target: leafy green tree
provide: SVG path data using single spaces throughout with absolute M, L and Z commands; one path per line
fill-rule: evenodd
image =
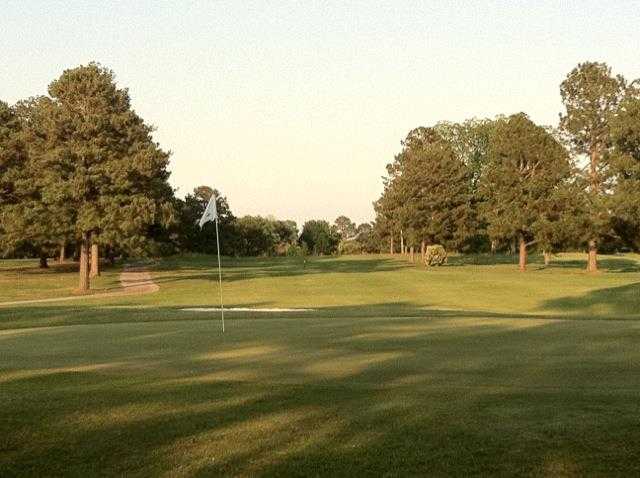
M 356 224 L 347 217 L 343 215 L 337 218 L 334 222 L 334 229 L 343 241 L 344 240 L 352 238 L 356 233 Z
M 380 252 L 381 249 L 380 244 L 380 239 L 377 237 L 373 223 L 363 223 L 358 225 L 356 231 L 356 241 L 360 244 L 361 252 L 369 253 Z
M 187 194 L 183 200 L 177 200 L 178 222 L 176 229 L 177 239 L 179 250 L 209 254 L 216 254 L 217 248 L 215 230 L 215 224 L 207 223 L 200 229 L 198 223 L 212 195 L 216 196 L 216 205 L 219 218 L 219 227 L 221 254 L 234 255 L 237 244 L 236 218 L 231 211 L 227 198 L 217 190 L 207 186 L 199 186 L 194 189 L 192 194 Z
M 460 123 L 444 122 L 439 122 L 434 126 L 434 130 L 439 134 L 441 138 L 449 143 L 453 149 L 457 157 L 462 160 L 467 167 L 469 172 L 470 185 L 472 194 L 476 195 L 482 174 L 488 162 L 489 147 L 492 133 L 495 127 L 496 121 L 488 119 L 477 119 L 473 118 Z
M 560 86 L 560 93 L 566 110 L 560 119 L 560 127 L 570 137 L 575 154 L 587 156 L 587 166 L 584 172 L 585 180 L 588 185 L 588 215 L 585 224 L 584 238 L 588 246 L 588 271 L 593 272 L 597 271 L 597 259 L 598 241 L 611 230 L 611 222 L 608 196 L 610 175 L 608 156 L 611 140 L 611 122 L 626 91 L 626 81 L 621 75 L 613 76 L 610 68 L 604 63 L 586 62 L 580 64 L 570 72 Z
M 2 215 L 0 228 L 4 231 L 2 236 L 5 249 L 14 250 L 28 244 L 40 258 L 40 267 L 47 267 L 47 257 L 70 236 L 72 227 L 69 218 L 71 212 L 69 204 L 54 205 L 58 185 L 55 171 L 49 161 L 48 152 L 49 142 L 46 135 L 50 132 L 50 120 L 51 104 L 49 99 L 40 97 L 21 102 L 11 109 L 3 106 L 4 140 L 2 167 Z
M 435 139 L 432 143 L 423 144 L 420 148 L 406 150 L 402 173 L 395 181 L 398 195 L 403 198 L 400 216 L 409 238 L 425 240 L 427 244 L 439 243 L 454 248 L 460 247 L 469 235 L 472 218 L 469 173 L 465 164 L 458 158 L 450 144 L 442 139 Z
M 277 248 L 284 253 L 289 247 L 297 244 L 298 238 L 298 230 L 296 222 L 291 220 L 283 220 L 271 219 L 274 223 L 274 228 L 277 239 Z
M 46 101 L 46 127 L 32 132 L 43 137 L 44 148 L 37 158 L 45 178 L 41 185 L 42 204 L 64 210 L 72 226 L 73 234 L 80 244 L 80 290 L 89 289 L 89 248 L 92 242 L 107 245 L 116 245 L 123 250 L 144 254 L 148 244 L 148 227 L 157 223 L 169 223 L 173 217 L 172 200 L 173 192 L 167 181 L 169 176 L 167 169 L 169 157 L 152 138 L 153 129 L 142 120 L 131 107 L 128 90 L 117 88 L 113 72 L 95 63 L 67 70 L 48 87 L 51 100 Z
M 614 180 L 613 193 L 610 204 L 611 210 L 615 217 L 617 229 L 622 236 L 624 241 L 636 250 L 640 249 L 640 97 L 638 89 L 631 87 L 620 105 L 619 112 L 611 122 L 612 145 L 613 147 L 609 159 Z
M 480 184 L 481 193 L 485 199 L 481 206 L 481 212 L 488 225 L 488 231 L 492 238 L 503 239 L 518 238 L 519 248 L 519 269 L 525 271 L 527 258 L 527 246 L 537 241 L 544 242 L 547 247 L 554 241 L 556 232 L 560 227 L 567 201 L 566 186 L 571 180 L 572 168 L 567 151 L 543 128 L 534 124 L 523 112 L 512 116 L 497 124 L 489 149 L 489 162 Z
M 300 242 L 305 245 L 312 254 L 317 255 L 326 255 L 335 253 L 339 242 L 339 237 L 332 229 L 328 222 L 323 220 L 308 220 L 303 226 Z

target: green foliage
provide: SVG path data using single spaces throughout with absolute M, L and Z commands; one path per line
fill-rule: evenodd
M 435 132 L 428 136 L 432 142 L 407 143 L 420 144 L 419 148 L 404 149 L 401 172 L 391 180 L 391 187 L 401 199 L 397 214 L 406 236 L 415 244 L 422 240 L 441 243 L 456 247 L 460 246 L 469 235 L 472 222 L 471 197 L 469 172 L 466 166 L 456 155 L 450 144 L 439 137 Z
M 424 259 L 425 265 L 430 266 L 441 266 L 447 263 L 447 253 L 445 248 L 441 245 L 430 245 L 426 247 Z
M 286 249 L 285 255 L 288 257 L 306 257 L 308 254 L 308 250 L 305 244 L 290 244 Z
M 610 203 L 610 207 L 615 217 L 615 226 L 617 234 L 626 240 L 627 244 L 637 250 L 640 249 L 640 98 L 636 89 L 630 89 L 627 96 L 622 102 L 619 112 L 612 121 L 612 144 L 613 148 L 610 157 L 611 170 L 614 181 L 613 192 Z
M 338 250 L 340 254 L 348 255 L 361 254 L 363 251 L 362 245 L 358 241 L 354 240 L 350 240 L 348 241 L 341 241 L 338 246 Z
M 611 124 L 627 89 L 626 81 L 621 75 L 613 76 L 610 68 L 604 63 L 586 62 L 580 64 L 570 72 L 559 88 L 566 111 L 560 118 L 560 128 L 569 137 L 575 153 L 579 155 L 588 155 L 587 164 L 582 174 L 586 195 L 581 230 L 582 242 L 591 241 L 595 244 L 612 232 L 612 221 L 608 195 L 611 188 L 612 176 L 608 159 L 611 142 Z
M 561 84 L 560 91 L 563 103 L 566 109 L 565 114 L 561 115 L 560 122 L 561 129 L 570 135 L 572 143 L 576 151 L 583 154 L 602 153 L 608 142 L 610 131 L 610 123 L 624 94 L 626 87 L 626 80 L 620 75 L 612 76 L 610 67 L 603 63 L 591 62 L 579 63 Z
M 543 242 L 548 246 L 558 241 L 564 230 L 563 226 L 569 219 L 567 213 L 567 205 L 570 198 L 568 193 L 572 170 L 568 155 L 564 148 L 543 128 L 534 124 L 526 115 L 521 113 L 497 122 L 489 150 L 489 161 L 480 184 L 480 191 L 484 199 L 480 207 L 482 217 L 488 225 L 489 236 L 494 239 L 503 240 L 521 236 L 528 241 L 534 240 Z
M 356 224 L 347 217 L 343 215 L 335 219 L 334 226 L 334 230 L 342 241 L 343 240 L 349 239 L 354 237 L 356 233 Z
M 339 237 L 327 222 L 323 220 L 309 220 L 304 224 L 300 238 L 301 244 L 305 244 L 309 251 L 314 255 L 328 255 L 336 253 L 339 241 Z

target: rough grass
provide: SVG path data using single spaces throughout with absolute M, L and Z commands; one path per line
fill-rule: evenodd
M 222 335 L 215 314 L 183 313 L 178 307 L 217 303 L 213 258 L 193 257 L 160 262 L 154 272 L 162 290 L 155 295 L 0 308 L 0 476 L 104 475 L 157 476 L 263 475 L 268 476 L 366 475 L 634 476 L 640 474 L 640 373 L 639 275 L 635 256 L 606 258 L 607 271 L 593 277 L 583 273 L 577 256 L 563 256 L 563 262 L 545 270 L 535 264 L 527 275 L 516 272 L 510 258 L 456 257 L 446 269 L 424 270 L 394 259 L 372 257 L 313 260 L 304 267 L 294 260 L 242 260 L 227 264 L 225 291 L 229 303 L 270 307 L 299 306 L 319 309 L 311 314 L 235 314 Z

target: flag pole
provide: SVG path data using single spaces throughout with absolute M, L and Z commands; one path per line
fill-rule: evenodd
M 216 216 L 215 223 L 216 230 L 217 252 L 218 260 L 219 284 L 220 302 L 221 308 L 221 312 L 222 332 L 224 333 L 225 329 L 224 318 L 224 310 L 222 290 L 222 281 L 221 266 L 220 247 L 219 240 L 218 223 L 218 219 Z

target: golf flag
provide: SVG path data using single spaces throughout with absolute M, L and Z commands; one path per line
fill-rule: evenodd
M 204 224 L 208 222 L 217 220 L 218 218 L 215 195 L 212 195 L 202 216 L 199 221 L 200 228 L 202 228 Z
M 216 240 L 217 246 L 218 268 L 220 299 L 221 320 L 223 333 L 225 331 L 224 318 L 224 308 L 222 292 L 222 277 L 221 264 L 220 247 L 218 225 L 218 218 L 215 195 L 212 195 L 202 216 L 198 222 L 201 229 L 205 223 L 212 221 L 215 222 Z

